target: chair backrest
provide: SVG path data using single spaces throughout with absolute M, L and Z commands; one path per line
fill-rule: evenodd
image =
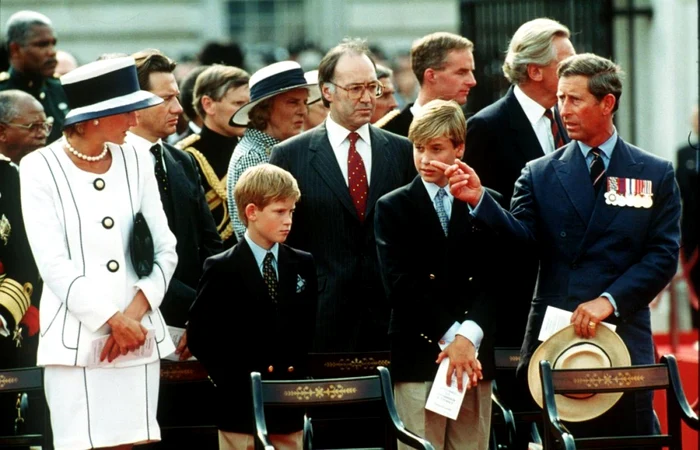
M 376 375 L 340 378 L 273 381 L 262 380 L 259 372 L 251 373 L 254 418 L 256 429 L 256 448 L 272 449 L 268 436 L 264 410 L 265 405 L 300 407 L 343 405 L 364 402 L 383 401 L 390 424 L 399 440 L 414 448 L 433 450 L 432 444 L 407 431 L 398 416 L 394 402 L 391 380 L 387 368 L 379 366 Z M 311 448 L 311 442 L 306 441 L 312 434 L 308 428 L 305 432 L 305 448 Z
M 375 351 L 373 352 L 313 353 L 308 353 L 308 358 L 309 376 L 316 378 L 355 377 L 367 375 L 376 375 L 378 366 L 390 367 L 390 351 Z
M 30 434 L 22 432 L 16 434 L 0 436 L 0 448 L 35 446 L 43 446 L 48 449 L 50 445 L 50 426 L 45 402 L 43 394 L 43 369 L 38 367 L 14 369 L 0 371 L 0 395 L 17 393 L 17 403 L 23 423 L 22 430 L 41 430 L 41 433 L 34 433 Z M 31 401 L 31 408 L 27 393 L 37 392 L 36 398 L 39 402 Z M 41 425 L 27 422 L 36 420 L 43 422 Z
M 540 375 L 544 402 L 543 415 L 545 426 L 545 444 L 549 441 L 553 444 L 567 448 L 595 448 L 628 446 L 638 448 L 667 446 L 672 449 L 681 449 L 681 420 L 698 431 L 698 418 L 692 410 L 683 392 L 675 357 L 667 355 L 661 358 L 661 364 L 600 369 L 585 369 L 553 370 L 549 361 L 540 361 Z M 573 438 L 563 426 L 557 412 L 555 394 L 579 394 L 625 392 L 666 389 L 667 397 L 668 435 L 630 436 Z
M 494 347 L 494 361 L 496 369 L 511 369 L 515 370 L 520 362 L 520 347 Z

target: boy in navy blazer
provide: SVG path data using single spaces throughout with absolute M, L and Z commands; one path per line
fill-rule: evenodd
M 467 204 L 452 198 L 444 174 L 430 165 L 433 160 L 452 162 L 463 155 L 466 127 L 464 113 L 455 101 L 434 100 L 426 104 L 410 126 L 409 138 L 413 143 L 414 162 L 419 175 L 410 183 L 385 195 L 378 201 L 375 228 L 381 273 L 392 311 L 389 330 L 391 346 L 392 376 L 395 381 L 395 397 L 399 415 L 408 428 L 429 440 L 437 448 L 486 449 L 488 444 L 491 409 L 491 380 L 494 372 L 492 337 L 494 307 L 496 300 L 491 279 L 495 267 L 484 259 L 499 254 L 491 233 L 480 229 L 472 223 Z M 433 382 L 450 384 L 453 373 L 457 377 L 459 389 L 468 389 L 457 420 L 452 420 L 424 408 Z M 439 362 L 449 357 L 448 379 L 435 380 Z M 468 293 L 459 289 L 462 280 L 469 280 Z M 466 252 L 475 256 L 468 261 L 459 257 Z M 463 374 L 469 375 L 464 385 Z
M 315 266 L 311 255 L 284 245 L 292 223 L 292 215 L 300 195 L 296 181 L 289 172 L 268 163 L 249 168 L 240 178 L 234 192 L 239 216 L 247 228 L 244 238 L 232 248 L 206 260 L 196 299 L 191 309 L 188 331 L 190 349 L 206 368 L 217 389 L 217 420 L 220 449 L 254 449 L 250 373 L 257 370 L 267 379 L 296 379 L 306 377 L 306 356 L 312 345 L 317 295 L 317 282 Z M 277 449 L 299 449 L 302 444 L 303 411 L 273 411 L 266 411 L 272 441 Z M 220 292 L 229 292 L 228 296 L 222 297 Z

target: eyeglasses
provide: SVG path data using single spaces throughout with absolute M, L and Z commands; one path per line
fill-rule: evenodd
M 370 94 L 376 97 L 381 97 L 384 87 L 380 82 L 370 82 L 362 84 L 354 84 L 344 87 L 329 81 L 329 83 L 348 92 L 348 97 L 353 100 L 360 99 L 364 94 L 365 90 L 368 90 Z
M 28 124 L 20 124 L 4 122 L 0 122 L 8 126 L 13 127 L 24 129 L 25 131 L 29 131 L 34 132 L 41 130 L 45 131 L 47 134 L 51 132 L 53 126 L 53 122 L 36 122 Z

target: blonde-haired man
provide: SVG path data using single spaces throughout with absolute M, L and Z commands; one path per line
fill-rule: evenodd
M 392 310 L 389 332 L 391 342 L 392 376 L 395 382 L 395 395 L 398 413 L 408 428 L 427 439 L 438 449 L 484 449 L 488 447 L 491 410 L 491 385 L 494 369 L 492 336 L 494 309 L 497 304 L 494 255 L 500 255 L 494 235 L 472 226 L 467 204 L 451 197 L 444 173 L 429 164 L 435 160 L 450 164 L 464 153 L 465 118 L 460 105 L 453 101 L 433 100 L 425 105 L 410 127 L 409 138 L 413 143 L 414 162 L 419 174 L 412 182 L 385 195 L 377 201 L 375 227 L 381 274 Z M 433 383 L 450 383 L 453 375 L 457 377 L 459 389 L 468 389 L 456 421 L 425 409 L 425 403 Z M 448 378 L 435 380 L 438 363 L 448 358 Z M 460 281 L 469 278 L 469 293 L 458 292 Z M 467 263 L 458 256 L 465 251 L 474 257 Z
M 477 83 L 474 74 L 475 67 L 473 53 L 473 44 L 469 39 L 455 34 L 444 32 L 437 32 L 425 36 L 414 42 L 411 51 L 411 61 L 412 69 L 421 87 L 415 102 L 406 106 L 400 114 L 395 116 L 391 120 L 378 122 L 381 127 L 388 131 L 404 136 L 408 135 L 409 127 L 414 117 L 417 116 L 422 106 L 435 99 L 453 100 L 462 105 L 466 104 L 469 92 Z

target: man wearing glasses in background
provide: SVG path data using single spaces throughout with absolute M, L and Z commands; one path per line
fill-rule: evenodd
M 328 118 L 319 126 L 277 145 L 273 149 L 270 162 L 290 171 L 297 180 L 302 195 L 294 215 L 294 226 L 287 241 L 289 245 L 313 253 L 317 267 L 319 291 L 314 350 L 321 352 L 338 352 L 388 350 L 388 330 L 389 310 L 379 272 L 374 233 L 374 206 L 380 196 L 412 181 L 416 174 L 412 161 L 412 146 L 408 140 L 369 125 L 377 99 L 382 93 L 382 86 L 378 81 L 375 67 L 365 41 L 346 39 L 326 54 L 319 66 L 319 84 L 324 104 L 331 109 Z
M 408 136 L 408 131 L 413 119 L 419 112 L 422 106 L 434 99 L 453 100 L 461 105 L 465 106 L 470 90 L 477 84 L 474 74 L 475 66 L 473 54 L 473 42 L 463 37 L 449 32 L 436 32 L 425 36 L 414 42 L 411 49 L 411 63 L 412 69 L 420 85 L 420 90 L 414 103 L 407 105 L 399 114 L 394 116 L 389 120 L 378 123 L 381 128 L 402 136 Z
M 42 14 L 32 11 L 21 11 L 12 15 L 7 21 L 5 38 L 9 54 L 10 66 L 9 72 L 0 72 L 0 91 L 18 89 L 31 95 L 39 101 L 47 115 L 49 122 L 53 122 L 53 131 L 49 133 L 46 143 L 50 144 L 61 136 L 64 118 L 68 111 L 67 99 L 60 83 L 53 75 L 57 65 L 56 52 L 56 39 L 50 19 Z

